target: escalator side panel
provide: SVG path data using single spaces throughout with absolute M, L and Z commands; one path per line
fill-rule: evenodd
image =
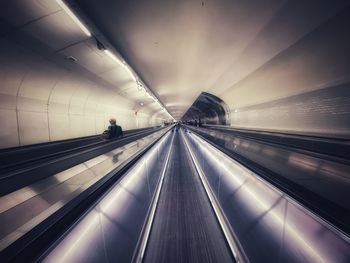
M 210 183 L 220 181 L 216 184 L 211 183 L 211 187 L 233 231 L 237 241 L 242 247 L 250 262 L 350 262 L 350 240 L 346 236 L 282 192 L 237 162 L 233 160 L 193 133 L 189 133 L 190 144 L 195 153 L 197 161 L 203 164 L 203 171 L 211 165 L 211 173 L 205 173 Z
M 168 133 L 140 159 L 114 187 L 107 193 L 59 240 L 50 249 L 40 260 L 48 262 L 130 262 L 137 244 L 148 210 L 164 160 L 171 135 Z
M 316 213 L 320 214 L 329 221 L 345 232 L 350 233 L 350 227 L 348 223 L 350 219 L 350 186 L 350 166 L 344 163 L 340 163 L 326 159 L 321 156 L 313 156 L 306 152 L 301 152 L 297 149 L 284 147 L 277 144 L 271 144 L 233 136 L 222 132 L 198 128 L 194 131 L 224 151 L 233 158 L 255 172 L 268 181 L 289 194 L 308 207 Z

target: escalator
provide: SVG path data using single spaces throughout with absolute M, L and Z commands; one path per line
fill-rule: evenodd
M 36 161 L 40 161 L 47 160 L 53 157 L 62 156 L 68 153 L 98 146 L 104 144 L 109 141 L 119 140 L 125 138 L 146 132 L 147 131 L 155 130 L 159 127 L 151 127 L 147 128 L 144 128 L 128 130 L 124 131 L 124 134 L 122 138 L 110 140 L 103 139 L 101 135 L 96 135 L 63 140 L 51 142 L 28 145 L 4 149 L 0 149 L 0 175 L 13 170 L 22 168 Z
M 143 262 L 232 262 L 234 260 L 225 238 L 210 203 L 190 155 L 185 144 L 182 132 L 176 132 L 175 136 L 170 161 L 165 176 L 149 238 Z
M 197 134 L 220 150 L 281 190 L 294 198 L 314 212 L 324 218 L 346 234 L 350 236 L 350 202 L 350 182 L 349 141 L 344 139 L 325 138 L 302 135 L 292 135 L 268 132 L 254 131 L 246 131 L 225 127 L 206 126 L 202 127 L 187 127 L 192 131 Z
M 113 262 L 117 261 L 124 262 L 235 262 L 234 257 L 214 211 L 185 142 L 183 130 L 173 129 L 123 176 L 120 182 L 116 184 L 99 200 L 90 208 L 88 213 L 75 224 L 64 236 L 57 241 L 40 257 L 40 261 L 49 262 L 95 262 L 99 261 Z
M 43 246 L 69 225 L 89 207 L 93 201 L 101 195 L 134 163 L 168 131 L 170 127 L 162 129 L 153 129 L 113 141 L 107 141 L 103 147 L 96 150 L 92 149 L 92 154 L 87 151 L 85 158 L 90 157 L 87 161 L 79 162 L 79 158 L 73 159 L 71 155 L 58 159 L 57 164 L 60 172 L 41 178 L 37 178 L 26 186 L 0 197 L 0 246 L 1 258 L 22 258 L 29 259 Z M 74 165 L 68 169 L 63 166 L 59 166 L 60 161 L 71 161 Z M 18 186 L 22 181 L 12 180 Z M 53 170 L 48 162 L 47 168 Z M 23 176 L 29 175 L 24 172 Z M 101 150 L 102 154 L 98 155 Z
M 103 140 L 100 135 L 47 143 L 7 149 L 0 151 L 0 196 L 2 196 L 50 176 L 109 151 L 118 147 L 120 147 L 163 129 L 158 127 L 147 128 L 125 131 L 124 137 L 110 140 Z
M 230 157 L 185 127 L 177 127 L 167 131 L 145 150 L 131 166 L 121 171 L 116 179 L 100 190 L 99 194 L 85 200 L 85 208 L 71 210 L 75 215 L 63 216 L 54 231 L 37 241 L 35 240 L 11 259 L 15 261 L 64 262 L 228 262 L 350 262 L 350 238 L 307 207 L 259 176 L 251 170 Z

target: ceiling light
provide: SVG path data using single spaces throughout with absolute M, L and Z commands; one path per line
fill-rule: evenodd
M 90 32 L 87 28 L 79 19 L 70 9 L 62 0 L 56 0 L 56 1 L 59 5 L 72 19 L 81 29 L 87 36 L 91 37 L 91 33 Z
M 77 59 L 75 57 L 71 56 L 67 56 L 66 59 L 71 62 L 77 62 Z
M 121 66 L 124 67 L 124 68 L 135 82 L 137 82 L 136 78 L 128 66 L 124 63 L 118 58 L 110 51 L 106 49 L 104 49 L 104 52 L 113 60 Z
M 104 48 L 104 52 L 114 61 L 121 66 L 125 67 L 124 63 L 111 52 L 109 50 L 105 49 Z
M 124 65 L 124 67 L 134 81 L 136 81 L 136 79 L 134 75 L 131 71 L 129 67 L 126 65 Z

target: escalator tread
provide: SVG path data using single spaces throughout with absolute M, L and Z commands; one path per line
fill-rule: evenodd
M 233 260 L 223 234 L 217 221 L 201 182 L 183 142 L 178 134 L 175 136 L 173 149 L 168 169 L 165 176 L 164 181 L 147 248 L 144 262 L 232 262 Z

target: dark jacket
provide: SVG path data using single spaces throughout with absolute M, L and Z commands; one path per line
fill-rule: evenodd
M 115 125 L 110 125 L 108 128 L 108 137 L 109 139 L 116 138 L 123 136 L 123 132 L 121 126 Z

